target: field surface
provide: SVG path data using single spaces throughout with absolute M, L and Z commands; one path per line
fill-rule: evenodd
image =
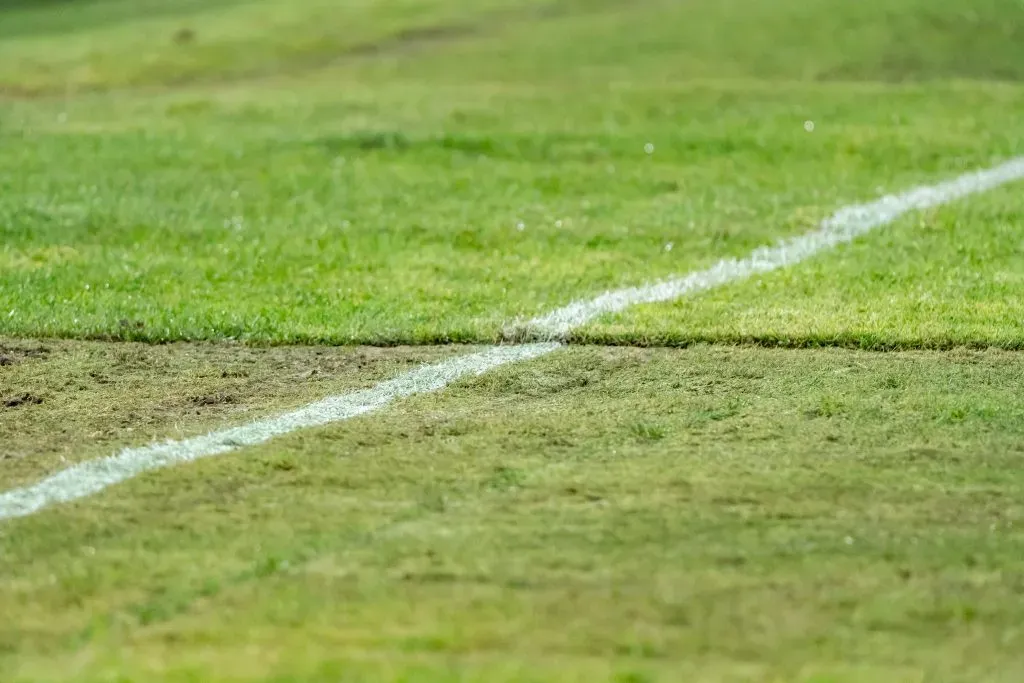
M 0 681 L 373 681 L 1018 682 L 1024 674 L 1024 181 L 1024 5 L 1018 0 L 638 0 L 207 0 L 18 0 L 0 5 L 0 615 Z

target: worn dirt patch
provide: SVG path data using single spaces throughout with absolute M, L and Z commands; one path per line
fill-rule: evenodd
M 237 402 L 236 397 L 229 393 L 221 392 L 216 393 L 191 397 L 190 401 L 197 406 L 207 406 L 227 404 L 232 404 Z
M 49 348 L 38 344 L 0 343 L 0 367 L 5 367 L 12 366 L 25 360 L 43 358 L 49 353 Z
M 256 348 L 227 344 L 173 344 L 157 346 L 129 343 L 55 341 L 45 348 L 33 341 L 7 340 L 0 343 L 4 356 L 14 359 L 0 371 L 0 489 L 25 483 L 72 462 L 108 455 L 123 447 L 198 434 L 291 409 L 329 395 L 365 387 L 426 362 L 463 352 L 467 349 L 430 347 L 362 348 L 298 347 Z
M 18 395 L 8 397 L 2 400 L 3 407 L 8 408 L 14 408 L 25 405 L 38 405 L 44 402 L 43 398 L 29 393 L 23 393 Z

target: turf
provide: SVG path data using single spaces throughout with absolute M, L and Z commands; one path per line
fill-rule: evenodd
M 906 218 L 870 237 L 822 256 L 795 269 L 765 275 L 751 281 L 728 286 L 697 297 L 664 304 L 644 306 L 598 321 L 575 334 L 575 340 L 619 344 L 684 345 L 702 341 L 780 346 L 844 346 L 882 350 L 897 348 L 943 348 L 962 346 L 1024 349 L 1024 242 L 1020 237 L 1024 220 L 1019 187 L 1010 187 L 954 205 Z
M 589 294 L 697 268 L 808 228 L 840 206 L 1020 154 L 1022 90 L 1017 83 L 1020 3 L 990 0 L 965 11 L 959 3 L 754 2 L 711 3 L 484 3 L 467 12 L 460 4 L 437 0 L 402 3 L 216 3 L 154 14 L 129 3 L 99 2 L 11 10 L 0 82 L 11 95 L 0 106 L 0 335 L 152 340 L 239 339 L 255 343 L 405 343 L 496 340 L 508 324 Z M 89 48 L 89 79 L 75 81 L 81 52 Z M 926 336 L 927 319 L 909 316 L 910 336 Z M 183 26 L 194 26 L 195 39 L 183 45 L 170 39 Z M 861 285 L 855 280 L 830 283 L 838 292 Z M 821 29 L 801 42 L 807 24 Z M 140 41 L 153 53 L 135 58 Z M 771 52 L 768 44 L 800 46 Z
M 0 492 L 121 448 L 241 424 L 471 349 L 428 343 L 499 341 L 512 323 L 605 290 L 687 272 L 811 229 L 839 207 L 1024 155 L 1024 7 L 1019 0 L 480 0 L 181 0 L 10 0 L 0 11 Z M 1019 183 L 900 221 L 798 266 L 687 299 L 595 320 L 555 354 L 393 404 L 381 412 L 139 477 L 87 498 L 0 525 L 0 678 L 4 681 L 474 681 L 1015 682 L 1022 679 L 1024 441 L 1021 211 Z
M 780 681 L 1012 681 L 1020 679 L 1022 514 L 1022 413 L 1017 389 L 1024 377 L 1021 355 L 995 351 L 872 353 L 841 350 L 733 349 L 701 346 L 687 350 L 577 348 L 398 404 L 385 413 L 287 437 L 261 447 L 139 478 L 90 499 L 5 525 L 0 532 L 0 611 L 0 666 L 10 681 L 206 680 L 457 680 Z
M 543 6 L 538 0 L 482 0 L 469 9 L 456 0 L 402 0 L 383 3 L 364 0 L 342 3 L 325 0 L 303 0 L 297 3 L 284 0 L 228 0 L 168 2 L 161 0 L 95 0 L 82 2 L 56 1 L 24 4 L 4 12 L 0 89 L 15 95 L 63 94 L 132 86 L 168 85 L 308 70 L 343 58 L 369 54 L 388 47 L 399 50 L 448 33 L 437 28 L 490 16 L 506 9 L 528 14 L 532 7 Z
M 0 340 L 0 491 L 31 482 L 80 461 L 110 455 L 124 447 L 197 435 L 218 428 L 237 425 L 300 406 L 328 395 L 361 389 L 413 368 L 466 350 L 432 347 L 375 349 L 371 348 L 292 347 L 257 350 L 238 345 L 174 344 L 161 346 L 18 340 Z
M 1024 74 L 1020 56 L 1024 10 L 1017 0 L 977 0 L 968 6 L 954 0 L 871 0 L 854 4 L 838 0 L 694 0 L 684 5 L 668 0 L 482 0 L 469 5 L 455 0 L 402 0 L 335 3 L 324 0 L 227 0 L 164 2 L 160 0 L 91 0 L 83 2 L 14 0 L 6 3 L 0 37 L 0 84 L 10 93 L 43 94 L 126 87 L 224 81 L 250 77 L 301 74 L 320 67 L 342 65 L 363 73 L 412 74 L 435 81 L 462 82 L 466 77 L 521 81 L 564 80 L 567 75 L 600 83 L 610 76 L 625 80 L 736 77 L 783 80 L 888 81 L 962 79 L 1018 81 Z

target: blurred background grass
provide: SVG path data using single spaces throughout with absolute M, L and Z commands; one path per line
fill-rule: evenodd
M 69 90 L 156 85 L 297 73 L 345 62 L 384 62 L 400 71 L 437 78 L 541 78 L 557 74 L 606 78 L 621 66 L 620 78 L 641 69 L 673 79 L 734 77 L 811 80 L 882 80 L 975 79 L 1019 81 L 1024 73 L 1020 47 L 1024 40 L 1024 4 L 1019 0 L 710 0 L 474 0 L 348 0 L 207 0 L 15 0 L 0 7 L 0 90 L 18 94 L 60 93 Z

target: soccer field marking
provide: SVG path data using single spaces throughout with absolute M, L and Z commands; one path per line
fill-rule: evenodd
M 227 452 L 243 447 L 255 445 L 294 431 L 348 419 L 376 410 L 398 398 L 435 391 L 462 377 L 481 374 L 495 367 L 544 355 L 560 347 L 559 343 L 547 342 L 512 346 L 496 346 L 483 351 L 423 366 L 364 390 L 333 396 L 278 416 L 192 438 L 126 449 L 115 455 L 74 465 L 34 484 L 0 494 L 0 519 L 28 516 L 50 505 L 67 502 L 93 494 L 144 472 Z
M 610 291 L 592 299 L 573 302 L 564 307 L 529 321 L 526 328 L 542 339 L 564 339 L 569 332 L 601 315 L 621 311 L 633 305 L 667 301 L 800 262 L 820 252 L 850 241 L 911 211 L 936 207 L 969 195 L 985 191 L 1024 177 L 1024 156 L 994 167 L 969 173 L 939 184 L 914 188 L 899 194 L 890 194 L 872 202 L 844 207 L 822 222 L 818 230 L 757 249 L 743 259 L 724 259 L 705 270 L 651 284 Z
M 126 449 L 115 455 L 74 465 L 34 484 L 0 493 L 0 519 L 23 517 L 55 504 L 68 502 L 90 495 L 145 472 L 265 442 L 293 431 L 349 419 L 378 409 L 398 398 L 436 391 L 463 377 L 481 374 L 496 367 L 543 356 L 561 347 L 557 340 L 533 344 L 502 346 L 424 366 L 361 391 L 329 397 L 283 415 L 197 437 Z M 989 169 L 972 172 L 936 185 L 919 187 L 871 202 L 842 208 L 824 221 L 817 230 L 758 249 L 743 259 L 724 259 L 708 269 L 650 285 L 614 290 L 587 301 L 578 301 L 529 322 L 530 331 L 550 339 L 562 338 L 574 328 L 603 314 L 619 311 L 636 304 L 666 301 L 801 262 L 817 253 L 847 242 L 910 211 L 938 206 L 1024 177 L 1024 156 Z

